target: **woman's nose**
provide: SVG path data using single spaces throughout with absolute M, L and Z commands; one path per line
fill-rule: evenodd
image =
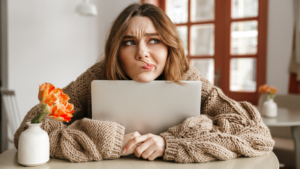
M 136 57 L 136 59 L 141 60 L 149 58 L 149 53 L 147 48 L 146 45 L 141 43 L 141 44 L 138 45 L 138 49 Z

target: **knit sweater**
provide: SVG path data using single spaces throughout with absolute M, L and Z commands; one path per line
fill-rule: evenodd
M 187 119 L 182 123 L 170 128 L 165 132 L 160 134 L 166 141 L 166 148 L 163 156 L 163 160 L 173 161 L 182 163 L 199 162 L 205 162 L 217 160 L 226 160 L 242 156 L 254 157 L 262 155 L 272 151 L 274 144 L 269 130 L 263 122 L 259 113 L 249 102 L 237 102 L 227 97 L 219 88 L 214 86 L 198 72 L 196 68 L 191 67 L 184 75 L 182 80 L 189 81 L 202 81 L 201 106 L 201 115 Z M 43 119 L 41 127 L 49 134 L 50 144 L 50 156 L 56 158 L 68 160 L 72 162 L 99 161 L 105 159 L 115 159 L 120 158 L 125 128 L 116 122 L 91 120 L 91 82 L 94 80 L 105 80 L 104 71 L 105 73 L 103 61 L 95 64 L 67 86 L 63 90 L 70 98 L 69 102 L 74 104 L 75 110 L 71 121 L 67 124 L 51 119 L 47 117 Z M 38 104 L 28 112 L 14 136 L 14 143 L 16 148 L 18 148 L 18 141 L 21 133 L 27 129 L 26 122 L 30 121 L 36 114 L 41 113 L 41 109 Z

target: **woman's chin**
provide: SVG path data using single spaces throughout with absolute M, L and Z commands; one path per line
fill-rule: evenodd
M 143 74 L 134 75 L 136 76 L 132 77 L 132 80 L 137 81 L 135 82 L 147 83 L 152 81 L 155 80 L 155 77 L 152 76 L 148 74 L 148 75 L 141 73 Z

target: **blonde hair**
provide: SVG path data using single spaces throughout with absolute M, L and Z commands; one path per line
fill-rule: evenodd
M 189 69 L 189 63 L 187 58 L 184 53 L 184 48 L 178 34 L 177 30 L 175 26 L 166 14 L 159 8 L 153 5 L 149 4 L 143 4 L 141 5 L 136 3 L 128 6 L 121 12 L 113 23 L 108 37 L 106 42 L 105 49 L 105 61 L 106 79 L 111 80 L 115 80 L 128 79 L 126 75 L 122 69 L 120 62 L 118 58 L 118 52 L 124 36 L 129 26 L 130 20 L 135 16 L 142 16 L 149 17 L 152 21 L 157 30 L 159 35 L 164 43 L 168 46 L 168 54 L 166 64 L 163 72 L 161 76 L 165 80 L 169 80 L 174 82 L 178 84 L 183 84 L 179 82 L 182 78 L 184 73 Z

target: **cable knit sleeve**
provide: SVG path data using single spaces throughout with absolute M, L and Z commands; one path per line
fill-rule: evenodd
M 64 93 L 68 94 L 70 98 L 69 102 L 73 104 L 74 104 L 75 110 L 77 112 L 81 112 L 79 113 L 74 113 L 74 117 L 71 119 L 71 123 L 75 120 L 80 119 L 84 117 L 88 117 L 90 118 L 92 117 L 91 112 L 91 82 L 94 80 L 99 80 L 103 78 L 104 69 L 103 66 L 103 62 L 98 62 L 91 67 L 82 74 L 74 81 L 72 82 L 64 88 L 63 89 Z
M 90 117 L 90 89 L 91 81 L 97 79 L 101 78 L 101 70 L 99 67 L 102 63 L 97 63 L 80 76 L 73 82 L 72 82 L 62 90 L 70 96 L 70 103 L 74 103 L 75 110 L 71 122 L 67 125 L 59 121 L 54 120 L 48 117 L 43 118 L 41 127 L 48 133 L 50 141 L 50 156 L 56 158 L 68 160 L 72 162 L 95 161 L 106 159 L 115 159 L 120 157 L 125 128 L 116 122 L 102 121 L 92 120 L 84 117 Z M 28 112 L 14 136 L 14 143 L 16 148 L 18 149 L 18 144 L 19 138 L 22 132 L 27 129 L 26 122 L 29 122 L 36 115 L 41 112 L 40 105 L 37 105 Z
M 258 111 L 249 102 L 237 102 L 227 97 L 219 88 L 215 87 L 196 70 L 193 67 L 186 75 L 185 80 L 198 80 L 202 81 L 201 115 L 197 117 L 193 117 L 186 119 L 183 123 L 173 127 L 167 131 L 160 134 L 166 141 L 166 148 L 163 159 L 165 160 L 183 163 L 198 162 L 205 162 L 217 160 L 226 160 L 238 157 L 239 156 L 246 156 L 250 157 L 263 155 L 273 150 L 274 142 L 271 137 L 268 127 L 264 124 Z

